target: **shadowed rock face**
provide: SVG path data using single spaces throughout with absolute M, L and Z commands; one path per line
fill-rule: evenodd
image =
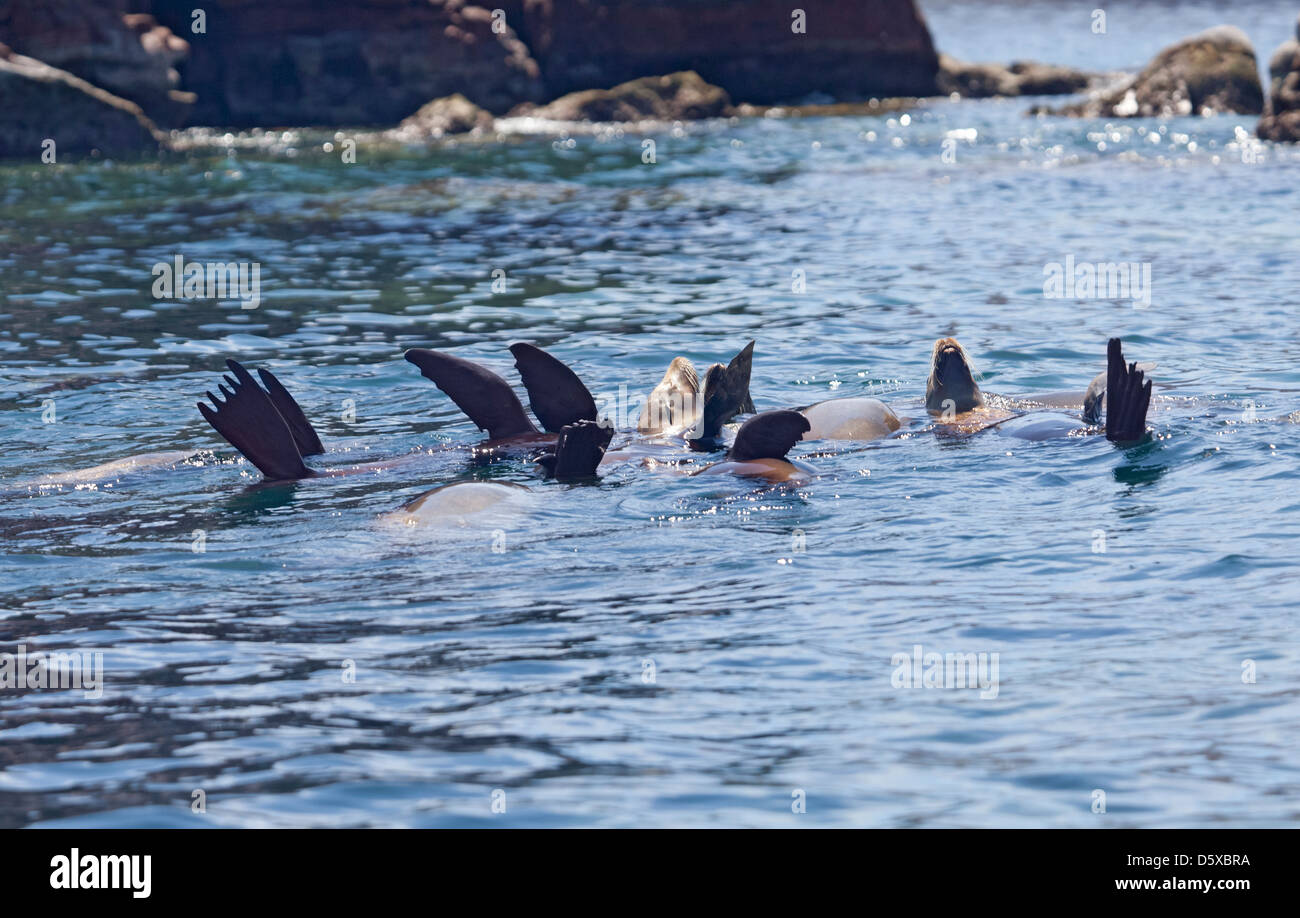
M 82 154 L 96 150 L 107 156 L 120 156 L 158 150 L 163 137 L 137 105 L 91 85 L 78 77 L 34 59 L 16 54 L 0 44 L 0 157 L 28 158 L 40 163 L 44 141 L 53 139 L 55 155 Z
M 929 32 L 913 0 L 801 0 L 797 7 L 774 0 L 412 0 L 356 0 L 344 4 L 315 0 L 28 0 L 0 0 L 0 39 L 20 54 L 36 58 L 139 104 L 157 123 L 240 127 L 394 125 L 430 102 L 460 94 L 492 115 L 585 89 L 601 92 L 560 105 L 578 119 L 619 120 L 720 115 L 731 99 L 753 103 L 798 102 L 812 95 L 841 101 L 933 93 L 938 65 Z M 682 83 L 670 93 L 624 89 L 619 84 L 689 71 L 700 74 L 699 85 Z M 456 132 L 464 121 L 447 104 L 426 115 L 426 135 Z
M 620 84 L 610 89 L 585 90 L 566 95 L 542 107 L 521 112 L 536 117 L 564 121 L 629 122 L 648 120 L 668 121 L 720 117 L 730 113 L 730 99 L 725 91 L 707 83 L 696 73 L 687 71 L 660 76 L 643 78 Z
M 137 103 L 153 121 L 172 127 L 183 123 L 195 97 L 179 90 L 179 75 L 175 67 L 188 54 L 188 43 L 146 14 L 128 13 L 128 0 L 0 0 L 0 39 L 19 55 L 32 58 L 79 77 L 113 94 Z
M 610 0 L 526 0 L 523 28 L 552 95 L 594 87 L 608 87 L 640 77 L 689 70 L 727 91 L 734 100 L 749 103 L 793 102 L 820 93 L 839 100 L 885 96 L 933 95 L 938 61 L 927 26 L 913 0 L 801 0 L 796 4 L 771 0 Z M 795 9 L 803 10 L 805 31 L 796 33 Z
M 799 102 L 811 96 L 843 101 L 935 93 L 938 62 L 927 27 L 913 0 L 802 0 L 798 7 L 772 0 L 494 0 L 479 6 L 467 0 L 357 0 L 348 4 L 301 0 L 92 0 L 0 0 L 0 39 L 15 50 L 138 104 L 154 121 L 169 127 L 186 123 L 236 127 L 393 125 L 437 99 L 443 103 L 406 127 L 430 137 L 486 124 L 485 119 L 449 97 L 459 94 L 491 115 L 567 93 L 596 90 L 579 98 L 557 99 L 549 115 L 567 120 L 623 120 L 696 118 L 724 114 L 732 99 L 749 103 Z
M 521 8 L 512 18 L 508 10 L 500 32 L 494 30 L 492 3 L 477 7 L 460 0 L 359 0 L 349 3 L 326 3 L 316 0 L 208 0 L 152 0 L 152 14 L 190 39 L 192 57 L 183 71 L 184 84 L 199 95 L 192 122 L 236 126 L 395 124 L 430 101 L 458 93 L 491 112 L 501 113 L 519 102 L 544 98 L 536 64 L 509 24 L 523 19 Z M 199 5 L 207 11 L 207 34 L 191 35 L 191 11 Z
M 1257 134 L 1260 138 L 1283 142 L 1300 142 L 1300 19 L 1297 20 L 1296 39 L 1289 39 L 1278 48 L 1270 60 L 1270 95 L 1267 108 L 1257 127 Z
M 1241 30 L 1231 26 L 1217 26 L 1163 49 L 1132 82 L 1099 96 L 1049 113 L 1086 117 L 1169 117 L 1194 114 L 1223 113 L 1259 114 L 1263 108 L 1263 90 L 1259 80 L 1256 56 L 1248 38 Z

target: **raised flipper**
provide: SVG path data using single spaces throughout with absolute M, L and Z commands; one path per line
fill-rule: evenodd
M 425 377 L 435 382 L 472 421 L 493 440 L 537 432 L 519 400 L 507 382 L 495 373 L 473 362 L 428 349 L 410 349 L 405 354 L 405 359 L 417 366 Z
M 217 432 L 246 457 L 269 480 L 289 480 L 310 477 L 317 473 L 306 467 L 292 431 L 268 395 L 239 363 L 228 359 L 227 364 L 235 375 L 236 380 L 229 380 L 231 388 L 219 384 L 224 401 L 207 392 L 215 408 L 197 403 L 198 410 Z
M 1087 423 L 1093 425 L 1102 425 L 1106 407 L 1106 391 L 1108 379 L 1108 371 L 1103 371 L 1092 380 L 1085 394 L 1083 404 L 1083 420 Z M 1135 364 L 1136 368 L 1147 374 L 1157 367 L 1157 362 L 1140 362 Z
M 567 426 L 582 420 L 597 421 L 597 409 L 594 398 L 573 370 L 548 353 L 530 344 L 521 342 L 509 346 L 516 359 L 516 366 L 529 396 L 532 411 L 547 432 L 557 433 Z
M 1108 358 L 1105 419 L 1107 439 L 1118 442 L 1132 442 L 1142 439 L 1146 431 L 1146 417 L 1151 395 L 1151 381 L 1144 381 L 1144 372 L 1135 364 L 1125 365 L 1120 338 L 1110 338 L 1108 345 Z
M 258 374 L 269 397 L 289 427 L 302 457 L 323 454 L 325 450 L 316 432 L 299 405 L 285 388 L 271 372 L 265 369 L 259 369 Z
M 753 404 L 749 391 L 754 343 L 752 340 L 724 367 L 718 363 L 711 366 L 706 373 L 702 388 L 704 404 L 702 413 L 699 439 L 713 439 L 720 434 L 722 426 L 738 414 L 747 411 L 753 412 Z
M 561 480 L 596 478 L 597 468 L 613 435 L 613 428 L 599 425 L 594 420 L 584 419 L 564 427 L 560 432 L 554 453 L 548 453 L 539 458 L 538 462 L 545 468 L 548 476 Z
M 755 415 L 741 426 L 728 454 L 729 460 L 744 461 L 762 459 L 784 459 L 789 451 L 812 426 L 803 414 L 790 410 L 772 410 Z

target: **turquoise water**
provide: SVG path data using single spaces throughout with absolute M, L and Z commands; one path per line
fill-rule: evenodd
M 1291 824 L 1300 812 L 1294 740 L 1300 719 L 1297 461 L 1300 358 L 1295 332 L 1300 151 L 1242 141 L 1255 119 L 1236 116 L 1119 124 L 1026 118 L 1024 101 L 930 102 L 901 115 L 746 120 L 655 132 L 657 164 L 642 164 L 640 135 L 519 139 L 416 153 L 361 148 L 354 166 L 302 135 L 262 152 L 216 150 L 158 164 L 2 165 L 0 179 L 0 649 L 102 651 L 106 686 L 98 700 L 77 691 L 0 691 L 0 825 L 182 826 L 539 825 L 1135 826 Z M 1032 443 L 990 432 L 960 441 L 923 433 L 853 448 L 795 450 L 820 476 L 797 490 L 624 466 L 593 486 L 543 482 L 523 463 L 473 469 L 465 451 L 478 432 L 400 353 L 412 345 L 452 350 L 516 379 L 506 345 L 530 339 L 572 365 L 600 398 L 649 391 L 674 355 L 719 361 L 756 338 L 753 395 L 760 410 L 874 392 L 915 415 L 933 339 L 953 334 L 972 352 L 989 391 L 1014 394 L 1083 387 L 1104 365 L 1106 337 L 1122 334 L 1129 359 L 1156 362 L 1151 442 L 1124 450 L 1094 435 Z M 218 379 L 226 356 L 273 369 L 303 404 L 330 451 L 317 468 L 424 451 L 386 472 L 266 488 L 193 408 Z M 377 518 L 437 483 L 476 477 L 519 481 L 532 489 L 500 531 L 472 527 L 396 534 Z M 153 300 L 150 267 L 179 253 L 192 260 L 259 261 L 263 303 Z M 1150 263 L 1152 301 L 1045 299 L 1044 266 L 1065 261 Z M 894 657 L 923 652 L 998 654 L 997 689 L 896 687 Z M 198 451 L 194 459 L 77 488 L 27 489 L 30 478 L 162 450 Z M 982 21 L 931 10 L 936 35 Z

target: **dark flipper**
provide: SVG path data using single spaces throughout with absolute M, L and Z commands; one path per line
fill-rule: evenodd
M 584 419 L 564 427 L 560 432 L 554 453 L 548 453 L 539 458 L 539 462 L 546 470 L 549 477 L 564 480 L 592 478 L 596 476 L 598 466 L 613 435 L 613 428 L 599 425 L 593 420 Z
M 268 395 L 242 366 L 233 360 L 227 360 L 228 365 L 237 378 L 228 390 L 224 384 L 219 386 L 225 401 L 207 392 L 215 410 L 200 402 L 197 406 L 203 416 L 227 441 L 244 455 L 269 480 L 288 480 L 310 477 L 316 474 L 304 464 L 292 431 Z
M 799 412 L 788 410 L 772 410 L 755 415 L 741 425 L 727 458 L 736 461 L 744 461 L 760 459 L 784 459 L 789 451 L 811 427 L 807 418 Z
M 323 454 L 325 451 L 319 437 L 299 405 L 275 376 L 265 369 L 259 369 L 258 374 L 271 400 L 289 427 L 302 457 Z
M 528 394 L 533 412 L 546 431 L 556 433 L 577 421 L 597 419 L 597 408 L 591 393 L 571 369 L 553 356 L 530 344 L 520 342 L 509 347 L 516 359 L 515 363 Z
M 722 426 L 738 414 L 747 411 L 753 412 L 753 405 L 749 390 L 754 342 L 750 341 L 731 361 L 726 368 L 714 363 L 706 373 L 702 387 L 704 404 L 702 413 L 700 439 L 716 438 L 720 434 Z
M 419 367 L 423 375 L 434 382 L 481 429 L 486 431 L 492 440 L 537 432 L 519 400 L 507 382 L 495 373 L 475 363 L 436 351 L 424 349 L 411 349 L 406 352 L 405 359 Z
M 1132 442 L 1142 439 L 1146 431 L 1146 417 L 1151 395 L 1151 381 L 1144 381 L 1144 372 L 1138 369 L 1136 364 L 1125 365 L 1120 338 L 1110 338 L 1108 345 L 1108 356 L 1106 406 L 1106 437 L 1115 442 Z

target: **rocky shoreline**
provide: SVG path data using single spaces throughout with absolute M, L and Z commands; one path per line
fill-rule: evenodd
M 237 130 L 258 127 L 370 127 L 374 136 L 401 143 L 425 143 L 460 134 L 489 134 L 500 117 L 554 122 L 665 122 L 803 110 L 854 111 L 871 104 L 901 107 L 898 99 L 943 96 L 972 98 L 1091 94 L 1064 106 L 1034 112 L 1077 117 L 1162 117 L 1219 111 L 1261 115 L 1259 137 L 1274 140 L 1300 140 L 1300 41 L 1289 40 L 1273 55 L 1267 99 L 1259 80 L 1255 53 L 1241 31 L 1225 25 L 1166 47 L 1137 77 L 1104 87 L 1104 76 L 1036 62 L 966 63 L 937 52 L 916 0 L 809 0 L 796 10 L 772 0 L 661 0 L 513 0 L 489 7 L 458 0 L 362 0 L 347 7 L 304 0 L 212 0 L 201 9 L 176 0 L 0 0 L 0 157 L 39 157 L 52 141 L 60 153 L 124 156 L 172 146 L 167 129 L 202 124 Z

